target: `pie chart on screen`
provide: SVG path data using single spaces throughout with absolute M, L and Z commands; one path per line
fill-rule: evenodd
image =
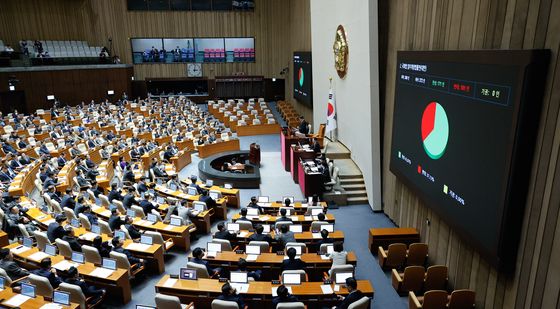
M 423 147 L 427 155 L 432 159 L 436 160 L 442 157 L 445 152 L 447 146 L 449 135 L 449 124 L 447 115 L 445 109 L 437 102 L 430 102 L 424 110 L 421 123 L 421 132 Z

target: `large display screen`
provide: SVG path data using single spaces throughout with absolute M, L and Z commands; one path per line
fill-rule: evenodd
M 546 51 L 451 51 L 447 52 L 398 52 L 396 73 L 396 84 L 390 164 L 391 171 L 420 196 L 428 206 L 436 212 L 496 267 L 510 268 L 516 247 L 526 196 L 527 182 L 540 110 L 546 66 L 533 55 L 541 55 L 540 60 L 547 61 Z
M 294 98 L 300 102 L 309 105 L 307 106 L 312 106 L 313 102 L 312 97 L 312 61 L 311 52 L 294 52 L 293 61 L 293 80 Z

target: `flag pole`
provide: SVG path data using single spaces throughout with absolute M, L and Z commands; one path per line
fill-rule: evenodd
M 332 90 L 332 77 L 333 76 L 329 77 L 329 81 L 330 87 L 329 85 L 329 90 Z M 333 130 L 329 131 L 329 137 L 332 142 L 333 140 L 333 136 L 332 138 L 333 132 L 331 131 Z

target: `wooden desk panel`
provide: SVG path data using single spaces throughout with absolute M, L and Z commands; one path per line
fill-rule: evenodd
M 182 169 L 192 162 L 191 158 L 191 154 L 189 150 L 182 150 L 175 156 L 171 158 L 171 162 L 174 166 L 176 171 L 180 172 Z
M 22 196 L 33 191 L 34 187 L 34 181 L 38 172 L 40 168 L 41 163 L 38 159 L 23 169 L 22 169 L 10 184 L 8 190 L 10 196 Z
M 37 295 L 36 297 L 28 300 L 23 303 L 19 308 L 34 309 L 39 309 L 46 305 L 53 304 L 51 301 L 47 301 L 44 297 Z M 20 294 L 14 292 L 9 286 L 0 292 L 0 297 L 3 301 L 1 305 L 7 308 L 12 308 L 7 305 L 4 302 L 8 300 L 12 297 Z M 56 304 L 62 308 L 66 309 L 71 308 L 79 309 L 81 305 L 74 303 L 70 303 L 70 306 L 64 306 Z
M 377 254 L 379 246 L 386 248 L 393 243 L 404 243 L 408 245 L 416 242 L 420 242 L 420 236 L 418 230 L 414 228 L 371 228 L 369 231 L 369 244 L 371 252 Z
M 199 158 L 205 158 L 211 156 L 215 154 L 230 151 L 240 151 L 240 143 L 238 139 L 232 139 L 234 140 L 224 141 L 218 143 L 198 146 Z
M 247 136 L 258 135 L 275 134 L 279 134 L 281 129 L 280 125 L 278 124 L 264 124 L 256 125 L 246 124 L 248 125 L 241 126 L 237 126 L 237 132 L 236 130 L 238 136 Z

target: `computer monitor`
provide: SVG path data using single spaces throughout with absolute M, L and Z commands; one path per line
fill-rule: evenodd
M 258 216 L 259 214 L 259 209 L 257 208 L 247 208 L 247 215 L 250 216 Z
M 302 247 L 300 246 L 287 246 L 286 249 L 287 250 L 291 248 L 294 248 L 296 251 L 296 255 L 301 255 L 302 253 Z
M 317 216 L 321 213 L 323 213 L 323 209 L 318 208 L 314 208 L 312 209 L 311 210 L 311 215 L 313 216 Z
M 158 220 L 157 216 L 154 214 L 149 213 L 148 215 L 147 213 L 147 221 L 154 223 L 156 223 Z
M 132 218 L 135 218 L 136 216 L 136 212 L 134 210 L 130 209 L 128 209 L 126 213 L 126 215 Z
M 213 180 L 209 179 L 207 179 L 205 185 L 207 187 L 212 187 L 213 185 Z
M 219 192 L 217 192 L 211 191 L 213 192 L 209 192 L 209 196 L 213 199 L 215 200 L 219 199 Z
M 0 277 L 0 290 L 4 288 L 5 286 L 5 281 L 4 277 Z
M 70 293 L 56 290 L 54 291 L 53 292 L 53 297 L 52 299 L 53 303 L 60 304 L 65 306 L 69 306 L 70 304 Z
M 122 240 L 126 239 L 126 235 L 124 231 L 120 230 L 118 230 L 114 232 L 114 237 L 118 237 L 120 239 L 124 239 Z
M 231 273 L 230 271 L 230 282 L 235 283 L 248 283 L 248 277 L 247 272 L 232 271 Z
M 180 273 L 179 275 L 180 279 L 193 280 L 197 280 L 197 273 L 195 269 L 184 268 L 180 268 Z
M 109 210 L 113 211 L 111 210 L 118 209 L 116 205 L 112 204 L 110 204 L 109 209 Z
M 23 244 L 25 247 L 32 248 L 33 246 L 33 239 L 32 239 L 28 237 L 23 237 Z
M 71 221 L 71 225 L 76 228 L 79 228 L 80 226 L 80 221 L 77 219 L 72 219 Z
M 333 253 L 334 251 L 334 246 L 331 244 L 329 244 L 325 246 L 326 248 L 326 253 L 329 254 Z
M 225 190 L 226 189 L 232 189 L 233 188 L 232 184 L 226 183 L 224 185 Z
M 257 245 L 246 245 L 246 249 L 245 250 L 246 254 L 260 255 L 261 253 L 261 247 Z
M 240 230 L 240 227 L 238 223 L 227 223 L 227 230 L 231 232 L 236 232 Z
M 182 219 L 180 218 L 171 218 L 170 221 L 170 225 L 177 226 L 182 226 Z
M 346 283 L 346 279 L 354 276 L 352 272 L 339 272 L 335 274 L 335 284 L 340 284 L 345 285 Z
M 162 204 L 165 203 L 165 198 L 161 196 L 157 196 L 156 201 L 158 204 Z
M 204 208 L 206 207 L 202 204 L 194 203 L 193 202 L 193 206 L 194 210 L 201 212 L 205 210 Z
M 307 198 L 307 201 L 308 205 L 312 205 L 313 203 L 313 196 L 312 198 L 311 196 Z
M 73 251 L 71 256 L 71 260 L 77 263 L 83 264 L 85 262 L 85 258 L 83 253 Z
M 45 253 L 52 256 L 56 256 L 56 246 L 48 244 L 46 244 L 45 247 Z
M 32 298 L 35 298 L 36 294 L 36 286 L 28 283 L 21 283 L 21 294 Z
M 270 233 L 271 231 L 271 225 L 265 224 L 266 225 L 262 225 L 263 229 L 263 233 Z
M 172 183 L 168 185 L 168 189 L 175 191 L 178 189 L 177 185 L 174 183 Z
M 303 232 L 303 228 L 302 225 L 297 225 L 291 224 L 293 225 L 289 225 L 289 230 L 294 233 L 301 233 Z
M 289 199 L 291 204 L 294 204 L 294 197 L 292 196 L 286 196 L 282 197 L 282 203 L 284 203 L 286 199 Z
M 188 187 L 187 190 L 187 194 L 190 195 L 198 195 L 198 192 L 196 188 L 194 187 Z
M 334 232 L 334 224 L 324 224 L 320 226 L 320 227 L 321 232 L 323 229 L 328 231 L 330 233 Z
M 282 283 L 286 285 L 300 285 L 301 283 L 301 276 L 300 274 L 288 273 L 284 273 L 282 276 Z
M 153 243 L 153 238 L 151 236 L 145 235 L 141 235 L 140 243 L 143 244 L 148 245 L 152 245 Z
M 102 261 L 102 267 L 113 270 L 116 270 L 117 266 L 116 265 L 116 260 L 114 259 L 107 258 L 103 258 Z
M 221 248 L 221 244 L 217 243 L 208 242 L 207 245 L 207 252 L 221 252 L 222 246 Z
M 97 234 L 101 234 L 101 231 L 100 226 L 96 225 L 92 225 L 91 228 L 91 232 Z
M 258 199 L 258 203 L 268 203 L 269 201 L 269 197 L 267 196 L 259 196 Z

